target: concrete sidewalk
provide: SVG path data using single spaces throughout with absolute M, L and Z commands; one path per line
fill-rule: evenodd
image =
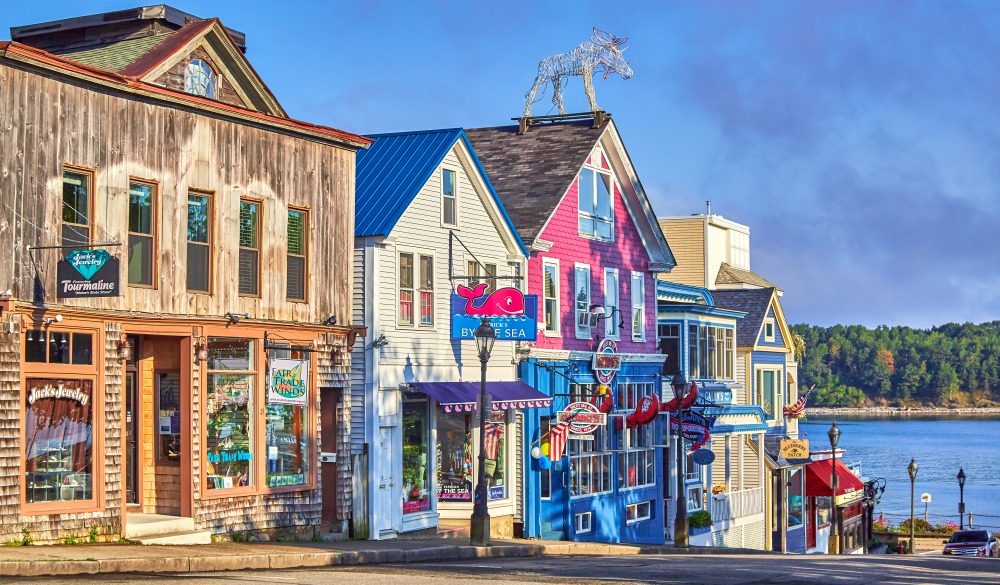
M 20 547 L 10 546 L 0 549 L 0 577 L 91 574 L 136 572 L 141 573 L 186 573 L 248 569 L 268 569 L 440 561 L 500 557 L 526 557 L 550 555 L 726 554 L 774 554 L 759 550 L 698 547 L 683 549 L 659 545 L 617 545 L 524 540 L 496 541 L 489 547 L 472 547 L 454 539 L 431 538 L 376 541 L 351 541 L 328 543 L 217 543 L 206 545 L 170 546 L 118 544 L 42 545 Z

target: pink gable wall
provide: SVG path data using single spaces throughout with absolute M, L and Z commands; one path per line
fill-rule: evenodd
M 548 252 L 533 252 L 528 261 L 528 292 L 539 296 L 540 314 L 544 308 L 542 289 L 543 258 L 553 258 L 559 261 L 560 328 L 561 337 L 550 337 L 539 330 L 536 348 L 593 351 L 604 336 L 603 321 L 591 331 L 591 339 L 577 339 L 575 331 L 574 290 L 574 266 L 576 262 L 591 265 L 591 304 L 604 304 L 604 268 L 617 268 L 619 272 L 619 302 L 623 311 L 624 327 L 619 331 L 618 351 L 624 353 L 656 353 L 655 300 L 655 281 L 653 273 L 646 272 L 649 257 L 622 199 L 619 186 L 615 183 L 614 200 L 614 242 L 603 242 L 582 237 L 578 233 L 578 178 L 572 185 L 539 237 L 554 244 Z M 632 270 L 645 273 L 646 342 L 638 343 L 632 341 L 631 317 L 631 274 Z

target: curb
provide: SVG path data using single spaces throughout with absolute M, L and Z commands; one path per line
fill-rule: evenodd
M 439 546 L 406 550 L 394 549 L 294 553 L 246 554 L 207 556 L 136 558 L 93 560 L 18 561 L 0 562 L 0 576 L 17 576 L 22 577 L 72 575 L 91 575 L 105 573 L 197 573 L 251 569 L 282 569 L 339 566 L 418 563 L 425 562 L 492 558 L 581 555 L 594 556 L 665 555 L 698 555 L 715 554 L 734 555 L 757 554 L 781 554 L 751 549 L 696 547 L 682 549 L 664 545 L 638 546 L 591 543 L 564 543 L 540 544 L 506 544 L 488 547 L 460 546 Z

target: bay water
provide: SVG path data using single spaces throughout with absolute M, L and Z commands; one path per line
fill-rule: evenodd
M 886 489 L 875 511 L 876 519 L 881 512 L 893 525 L 910 518 L 910 479 L 906 469 L 912 457 L 919 467 L 914 485 L 915 493 L 914 516 L 924 518 L 925 508 L 920 495 L 929 493 L 932 501 L 926 505 L 927 520 L 933 524 L 951 521 L 958 523 L 959 486 L 956 478 L 961 467 L 967 475 L 964 493 L 967 524 L 968 513 L 972 513 L 974 525 L 1000 532 L 1000 418 L 911 416 L 887 418 L 838 417 L 837 422 L 842 434 L 838 445 L 845 450 L 843 458 L 846 463 L 861 461 L 863 479 L 885 478 Z M 814 416 L 799 423 L 799 437 L 809 439 L 812 450 L 829 450 L 828 432 L 833 418 Z

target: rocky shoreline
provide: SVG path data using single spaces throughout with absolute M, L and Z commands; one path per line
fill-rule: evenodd
M 865 407 L 859 408 L 837 407 L 818 407 L 806 408 L 806 416 L 850 416 L 869 417 L 918 416 L 932 415 L 937 416 L 951 416 L 955 415 L 970 416 L 1000 416 L 1000 407 L 970 407 L 956 408 L 923 406 L 921 407 Z

